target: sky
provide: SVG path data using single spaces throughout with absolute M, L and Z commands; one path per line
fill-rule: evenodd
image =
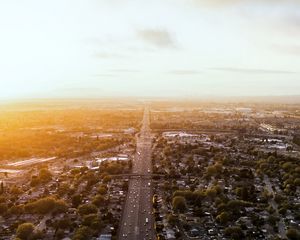
M 111 96 L 178 97 L 234 96 L 300 95 L 300 0 L 137 0 L 9 0 L 1 0 L 0 5 L 0 99 L 64 97 L 102 97 Z

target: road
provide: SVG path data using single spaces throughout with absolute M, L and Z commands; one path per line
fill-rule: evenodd
M 151 143 L 152 141 L 150 129 L 149 109 L 145 107 L 143 118 L 142 127 L 140 132 L 137 136 L 137 146 L 135 158 L 133 159 L 132 173 L 137 175 L 141 174 L 141 177 L 137 176 L 131 178 L 129 182 L 129 187 L 127 197 L 123 211 L 118 240 L 130 239 L 131 240 L 155 240 L 153 216 L 152 213 L 152 186 L 151 175 L 152 171 L 151 158 Z
M 286 239 L 286 235 L 285 224 L 283 220 L 280 216 L 278 212 L 278 205 L 272 197 L 269 201 L 270 205 L 272 206 L 275 211 L 275 215 L 279 217 L 278 228 L 278 233 L 282 239 Z M 268 191 L 269 192 L 274 196 L 275 194 L 273 190 L 272 185 L 268 176 L 266 175 L 264 175 L 264 182 Z

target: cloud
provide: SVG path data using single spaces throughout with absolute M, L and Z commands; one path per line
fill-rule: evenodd
M 94 57 L 99 58 L 107 59 L 110 58 L 124 58 L 125 56 L 120 54 L 112 53 L 102 52 L 97 53 L 93 54 Z
M 112 74 L 108 74 L 105 73 L 101 74 L 94 74 L 91 76 L 96 77 L 113 77 L 116 75 Z
M 204 0 L 192 0 L 192 2 L 200 5 L 213 6 L 230 6 L 234 5 L 251 4 L 299 4 L 299 1 L 297 0 L 208 0 L 210 1 Z
M 139 70 L 125 69 L 114 69 L 110 70 L 110 72 L 119 73 L 139 73 L 140 71 Z
M 176 75 L 193 75 L 202 74 L 202 73 L 201 71 L 189 70 L 171 70 L 173 71 L 169 71 L 168 73 Z
M 168 31 L 164 30 L 149 29 L 146 29 L 142 30 L 137 30 L 137 32 L 136 32 L 138 37 L 145 42 L 154 46 L 162 48 L 169 47 L 174 47 L 175 45 L 174 41 L 171 35 Z
M 211 68 L 209 69 L 220 71 L 230 72 L 239 73 L 256 74 L 294 74 L 297 72 L 282 70 L 277 70 L 261 69 L 257 69 L 239 68 L 222 67 L 220 68 Z
M 295 8 L 287 12 L 283 12 L 283 16 L 279 16 L 281 21 L 280 20 L 280 24 L 278 24 L 275 26 L 273 26 L 275 30 L 276 29 L 280 28 L 279 29 L 283 34 L 288 35 L 293 38 L 298 38 L 300 35 L 300 11 Z M 300 5 L 298 8 L 299 9 Z
M 298 45 L 275 45 L 273 48 L 278 51 L 286 54 L 299 55 L 300 55 L 300 44 Z

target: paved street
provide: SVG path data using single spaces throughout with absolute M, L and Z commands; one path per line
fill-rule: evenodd
M 135 174 L 140 174 L 144 176 L 131 177 L 126 201 L 120 227 L 119 238 L 121 240 L 125 239 L 136 240 L 143 240 L 145 239 L 150 240 L 154 239 L 153 219 L 152 214 L 152 188 L 151 175 L 152 171 L 151 162 L 151 136 L 149 124 L 149 111 L 147 107 L 144 112 L 143 122 L 141 131 L 137 138 L 137 146 L 135 158 L 134 157 L 132 172 Z
M 278 228 L 278 233 L 282 239 L 285 239 L 286 237 L 286 233 L 285 224 L 283 220 L 279 215 L 278 210 L 278 205 L 272 197 L 269 201 L 270 205 L 272 206 L 275 211 L 275 215 L 279 217 Z M 269 193 L 270 193 L 274 196 L 275 194 L 273 190 L 272 185 L 268 176 L 266 175 L 264 175 L 264 182 Z

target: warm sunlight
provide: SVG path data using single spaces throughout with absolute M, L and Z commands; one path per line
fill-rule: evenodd
M 124 96 L 183 96 L 196 97 L 200 95 L 298 95 L 300 86 L 299 76 L 299 1 L 232 1 L 226 5 L 217 0 L 214 4 L 207 4 L 206 1 L 179 0 L 153 1 L 121 1 L 113 0 L 63 1 L 59 0 L 47 1 L 30 0 L 23 2 L 13 0 L 0 2 L 0 13 L 1 35 L 0 43 L 1 85 L 0 92 L 1 98 L 42 97 L 79 97 Z
M 300 0 L 36 0 L 0 0 L 0 240 L 300 240 L 300 23 Z

